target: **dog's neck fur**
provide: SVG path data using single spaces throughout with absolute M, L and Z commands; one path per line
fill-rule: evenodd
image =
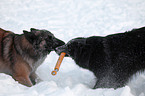
M 20 56 L 23 56 L 24 60 L 27 62 L 30 67 L 31 67 L 32 71 L 35 71 L 39 65 L 43 64 L 42 63 L 45 59 L 47 55 L 41 58 L 39 57 L 41 57 L 39 53 L 37 52 L 36 51 L 33 47 L 33 45 L 31 44 L 29 44 L 29 42 L 25 37 L 24 35 L 20 35 L 22 36 L 20 39 L 20 36 L 15 37 L 15 43 L 17 47 L 17 49 L 16 49 L 18 54 L 20 54 Z M 17 42 L 18 40 L 22 41 L 20 43 L 21 43 L 20 45 L 19 42 Z M 23 44 L 23 48 L 21 45 L 22 44 Z M 23 50 L 20 50 L 21 49 Z

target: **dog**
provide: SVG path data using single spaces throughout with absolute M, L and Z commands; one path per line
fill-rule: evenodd
M 97 79 L 96 83 L 94 87 L 95 88 L 114 88 L 114 89 L 125 86 L 131 79 L 133 75 L 137 73 L 137 72 L 141 72 L 145 70 L 145 27 L 141 27 L 143 28 L 133 29 L 133 30 L 122 33 L 115 34 L 104 36 L 94 36 L 86 38 L 81 37 L 70 40 L 67 44 L 60 46 L 56 48 L 56 53 L 60 55 L 61 52 L 64 52 L 75 61 L 76 64 L 83 68 L 85 68 L 93 72 Z
M 22 84 L 30 87 L 31 86 L 36 84 L 37 82 L 37 78 L 38 78 L 35 72 L 39 65 L 44 61 L 48 54 L 52 51 L 57 47 L 65 44 L 64 42 L 58 39 L 50 32 L 46 30 L 41 30 L 33 28 L 30 29 L 30 32 L 23 30 L 23 34 L 16 34 L 10 31 L 6 31 L 6 30 L 0 28 L 0 71 L 1 73 L 5 73 L 10 75 L 17 81 Z

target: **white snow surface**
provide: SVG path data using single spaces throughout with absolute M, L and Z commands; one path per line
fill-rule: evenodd
M 0 27 L 6 30 L 10 30 L 21 35 L 23 30 L 30 30 L 30 28 L 46 29 L 50 31 L 58 38 L 66 42 L 74 38 L 79 37 L 87 37 L 95 35 L 102 36 L 108 35 L 110 34 L 123 32 L 137 28 L 145 26 L 145 0 L 0 0 Z M 42 80 L 41 82 L 32 87 L 27 87 L 20 84 L 16 81 L 12 79 L 12 77 L 3 73 L 0 73 L 0 96 L 145 96 L 145 73 L 139 73 L 133 78 L 131 83 L 122 88 L 114 89 L 113 88 L 107 89 L 92 89 L 95 83 L 95 77 L 91 71 L 78 67 L 71 58 L 67 57 L 62 62 L 60 70 L 56 76 L 52 76 L 51 72 L 54 68 L 58 58 L 58 56 L 55 52 L 51 52 L 47 57 L 43 64 L 38 68 L 37 73 Z

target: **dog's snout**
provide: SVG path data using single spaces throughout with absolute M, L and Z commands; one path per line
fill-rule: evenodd
M 60 55 L 60 53 L 64 52 L 67 53 L 66 50 L 66 45 L 61 45 L 63 46 L 60 46 L 56 48 L 55 49 L 56 53 Z
M 54 49 L 57 50 L 55 51 L 59 50 L 59 47 L 58 47 Z
M 65 50 L 65 45 L 63 45 L 58 47 L 57 46 L 56 50 L 60 50 L 61 51 Z
M 65 44 L 65 42 L 63 42 L 63 41 L 56 38 L 54 39 L 53 40 L 54 44 L 53 47 L 56 48 Z

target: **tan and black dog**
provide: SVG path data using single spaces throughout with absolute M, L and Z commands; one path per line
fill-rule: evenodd
M 0 28 L 0 71 L 1 73 L 5 73 L 10 75 L 17 81 L 22 84 L 27 86 L 31 86 L 35 84 L 37 79 L 35 72 L 37 68 L 45 59 L 47 55 L 57 47 L 63 45 L 64 43 L 64 42 L 54 37 L 54 35 L 50 32 L 46 30 L 41 30 L 32 28 L 31 27 L 30 32 L 26 31 L 23 31 L 24 34 L 19 35 L 9 31 L 6 31 Z

